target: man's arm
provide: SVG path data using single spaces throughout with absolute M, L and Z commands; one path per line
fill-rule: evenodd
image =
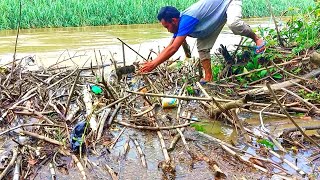
M 177 52 L 179 48 L 183 43 L 186 38 L 186 36 L 179 36 L 175 38 L 171 41 L 171 42 L 158 56 L 158 57 L 153 60 L 153 61 L 145 63 L 143 67 L 140 70 L 140 72 L 149 72 L 156 68 L 159 65 L 168 59 Z

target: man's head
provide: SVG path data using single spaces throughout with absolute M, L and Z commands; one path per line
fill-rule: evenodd
M 158 19 L 161 23 L 168 31 L 172 33 L 176 33 L 178 29 L 179 21 L 180 17 L 180 13 L 175 7 L 169 6 L 165 6 L 160 9 L 157 17 Z

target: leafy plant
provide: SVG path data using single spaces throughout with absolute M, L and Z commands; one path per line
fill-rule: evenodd
M 288 10 L 292 14 L 289 20 L 281 31 L 281 36 L 287 43 L 287 47 L 293 47 L 293 53 L 298 54 L 311 48 L 319 46 L 320 40 L 320 20 L 319 16 L 320 8 L 320 2 L 318 2 L 313 6 L 309 6 L 306 10 L 302 10 L 298 8 L 293 8 L 293 7 Z
M 303 97 L 305 99 L 307 99 L 316 103 L 320 103 L 320 93 L 315 91 L 311 92 L 312 93 L 307 92 L 304 90 L 300 90 L 299 93 L 299 95 Z
M 277 73 L 272 76 L 272 77 L 276 79 L 282 79 L 283 75 L 279 73 Z
M 265 69 L 260 71 L 257 71 L 249 73 L 248 72 L 258 69 L 263 68 L 262 64 L 266 64 L 267 63 L 266 58 L 260 55 L 256 55 L 253 53 L 252 52 L 249 58 L 249 61 L 245 64 L 241 66 L 233 66 L 232 72 L 235 74 L 247 73 L 249 74 L 237 77 L 238 82 L 245 84 L 248 82 L 250 82 L 258 80 L 267 76 L 268 74 L 268 70 Z M 273 68 L 269 69 L 269 70 L 271 73 L 275 71 Z
M 216 81 L 218 80 L 219 73 L 220 73 L 223 68 L 223 67 L 222 63 L 215 63 L 212 67 L 213 80 Z

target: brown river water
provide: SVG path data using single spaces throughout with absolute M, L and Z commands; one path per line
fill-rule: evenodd
M 67 61 L 59 64 L 69 66 L 89 66 L 91 60 L 95 62 L 95 56 L 99 57 L 101 52 L 103 61 L 109 63 L 111 56 L 118 61 L 123 61 L 123 54 L 121 42 L 117 38 L 121 39 L 136 51 L 140 53 L 143 57 L 147 57 L 151 49 L 156 52 L 162 50 L 170 41 L 172 35 L 165 30 L 160 24 L 149 24 L 145 25 L 119 25 L 107 26 L 85 27 L 57 28 L 31 29 L 24 29 L 20 30 L 17 46 L 17 58 L 21 58 L 29 56 L 33 58 L 38 65 L 46 67 L 72 57 L 72 61 Z M 17 30 L 4 30 L 0 32 L 0 65 L 12 61 L 16 38 Z M 212 51 L 213 53 L 220 44 L 230 46 L 239 42 L 240 36 L 233 35 L 229 29 L 225 27 L 219 37 Z M 251 19 L 246 21 L 254 28 L 260 25 L 267 26 L 274 26 L 268 17 L 263 19 Z M 127 47 L 124 48 L 126 63 L 130 64 L 136 60 L 142 60 L 139 56 Z M 191 38 L 186 39 L 191 48 L 193 56 L 198 56 L 195 45 L 195 39 Z M 177 58 L 184 55 L 182 48 L 172 58 Z

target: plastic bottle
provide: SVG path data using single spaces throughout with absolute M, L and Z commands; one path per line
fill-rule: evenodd
M 177 107 L 177 99 L 175 98 L 163 98 L 162 101 L 162 107 L 165 108 L 172 108 Z

